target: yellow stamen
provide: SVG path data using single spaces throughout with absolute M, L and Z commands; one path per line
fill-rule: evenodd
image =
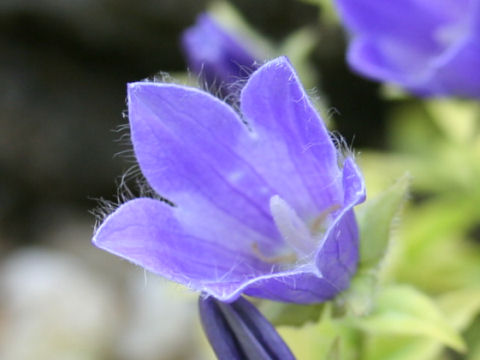
M 327 208 L 323 211 L 322 211 L 318 217 L 316 217 L 311 226 L 311 231 L 313 235 L 318 234 L 325 231 L 325 222 L 328 216 L 333 212 L 341 208 L 341 205 L 337 204 L 332 204 Z
M 261 251 L 258 245 L 256 242 L 251 244 L 252 248 L 254 254 L 261 260 L 267 263 L 272 264 L 289 263 L 293 263 L 297 261 L 297 257 L 295 253 L 293 251 L 285 254 L 274 256 L 265 256 Z

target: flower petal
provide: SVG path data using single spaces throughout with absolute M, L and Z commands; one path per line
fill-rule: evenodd
M 473 3 L 471 11 L 471 16 L 467 32 L 464 37 L 447 52 L 433 61 L 432 65 L 437 71 L 428 86 L 438 88 L 437 93 L 442 95 L 455 94 L 460 96 L 475 97 L 480 97 L 480 72 L 476 69 L 480 69 L 480 0 Z
M 214 220 L 203 227 L 211 227 L 208 234 L 204 228 L 195 228 L 186 223 L 181 209 L 153 199 L 139 198 L 125 203 L 106 219 L 95 234 L 93 242 L 96 246 L 128 260 L 170 280 L 178 282 L 198 291 L 204 290 L 218 298 L 230 298 L 231 294 L 225 292 L 229 285 L 239 283 L 270 272 L 271 266 L 254 257 L 253 252 L 246 250 L 238 240 L 243 236 L 224 228 Z M 222 240 L 215 242 L 212 234 L 216 232 Z M 210 291 L 211 285 L 222 284 Z
M 130 83 L 128 90 L 130 125 L 132 140 L 136 156 L 143 174 L 157 193 L 169 199 L 180 207 L 188 210 L 191 216 L 188 222 L 191 226 L 201 227 L 210 221 L 222 223 L 236 233 L 252 229 L 263 236 L 261 243 L 279 244 L 280 238 L 269 212 L 269 200 L 273 193 L 263 178 L 244 159 L 245 147 L 238 147 L 240 140 L 249 143 L 250 135 L 247 128 L 229 106 L 212 96 L 196 89 L 170 84 L 148 83 Z M 251 241 L 247 238 L 239 241 Z
M 323 302 L 332 298 L 345 288 L 348 283 L 341 287 L 337 287 L 319 274 L 317 270 L 311 269 L 305 269 L 289 273 L 268 275 L 253 280 L 242 288 L 240 290 L 251 296 L 269 299 L 276 301 L 288 302 L 302 304 L 310 304 Z
M 480 72 L 475 69 L 480 69 L 480 43 L 478 39 L 468 41 L 455 55 L 443 63 L 437 62 L 438 70 L 428 87 L 437 87 L 436 93 L 442 95 L 455 94 L 459 96 L 474 97 L 480 97 Z
M 280 301 L 308 304 L 322 302 L 332 298 L 349 286 L 350 279 L 356 269 L 358 258 L 358 229 L 352 208 L 365 200 L 365 186 L 364 181 L 358 169 L 352 159 L 345 159 L 342 181 L 345 188 L 343 206 L 326 235 L 323 242 L 316 255 L 314 263 L 300 266 L 290 272 L 274 273 L 258 277 L 244 284 L 235 291 L 244 292 L 249 295 Z
M 374 0 L 337 0 L 340 15 L 353 36 L 348 52 L 348 62 L 355 71 L 373 79 L 399 84 L 416 94 L 424 96 L 453 94 L 464 96 L 476 96 L 480 93 L 477 74 L 479 52 L 478 35 L 468 36 L 471 31 L 475 32 L 475 24 L 480 21 L 475 19 L 475 14 L 478 10 L 480 2 L 476 0 L 443 0 L 434 5 L 430 0 L 405 0 L 394 2 L 382 2 Z
M 285 57 L 280 57 L 267 63 L 251 75 L 241 94 L 241 110 L 245 119 L 253 130 L 258 140 L 248 148 L 248 158 L 255 170 L 266 179 L 275 192 L 296 210 L 299 216 L 305 220 L 309 220 L 327 208 L 342 200 L 341 176 L 337 163 L 337 152 L 325 126 L 310 102 L 293 68 Z
M 442 0 L 442 6 L 435 6 L 428 0 L 411 0 L 389 1 L 367 0 L 335 0 L 344 24 L 356 35 L 374 37 L 378 40 L 388 38 L 394 41 L 411 43 L 411 46 L 430 51 L 440 51 L 441 44 L 435 36 L 435 29 L 447 26 L 462 17 L 468 7 L 468 0 Z
M 314 264 L 307 264 L 290 271 L 281 272 L 277 266 L 264 263 L 255 257 L 251 251 L 242 247 L 239 235 L 212 221 L 203 228 L 193 228 L 187 223 L 181 209 L 153 199 L 141 198 L 125 203 L 106 219 L 94 236 L 93 243 L 98 247 L 130 261 L 168 279 L 182 284 L 196 291 L 203 291 L 223 301 L 234 301 L 244 292 L 249 295 L 280 301 L 300 303 L 312 303 L 321 302 L 331 298 L 348 285 L 348 281 L 335 283 L 332 279 L 323 278 Z M 223 241 L 215 242 L 210 238 L 215 231 L 215 227 L 219 227 L 215 239 L 219 238 Z M 205 229 L 209 227 L 208 234 Z
M 129 110 L 133 145 L 141 170 L 154 189 L 177 205 L 172 207 L 157 200 L 139 199 L 128 202 L 107 218 L 95 235 L 94 244 L 165 277 L 211 295 L 223 301 L 234 301 L 241 293 L 283 301 L 310 303 L 327 300 L 346 287 L 357 260 L 357 231 L 352 207 L 364 198 L 363 180 L 353 162 L 347 159 L 342 173 L 338 167 L 337 151 L 326 129 L 311 104 L 288 60 L 280 58 L 266 64 L 251 76 L 242 93 L 242 110 L 252 131 L 248 130 L 231 108 L 212 96 L 195 89 L 171 84 L 137 83 L 129 85 Z M 270 264 L 261 259 L 276 257 L 284 244 L 269 211 L 271 196 L 282 197 L 306 223 L 325 212 L 333 211 L 335 217 L 313 262 L 291 265 Z
M 354 206 L 364 201 L 366 196 L 364 180 L 359 170 L 351 158 L 345 160 L 343 172 L 343 184 L 345 191 L 343 206 L 333 223 L 329 228 L 325 236 L 324 241 L 317 253 L 315 261 L 320 272 L 325 279 L 339 288 L 344 288 L 348 285 L 350 277 L 355 273 L 358 260 L 358 229 L 353 210 Z
M 407 87 L 414 89 L 419 88 L 431 75 L 431 69 L 428 67 L 430 59 L 430 54 L 423 49 L 410 48 L 409 44 L 387 40 L 359 36 L 354 39 L 348 50 L 347 57 L 349 65 L 357 72 L 371 78 L 389 82 L 402 84 Z

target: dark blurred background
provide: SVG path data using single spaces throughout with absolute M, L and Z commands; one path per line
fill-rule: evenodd
M 204 8 L 202 1 L 135 1 L 85 0 L 69 1 L 47 0 L 2 0 L 0 4 L 0 78 L 4 87 L 0 97 L 0 115 L 1 227 L 12 241 L 30 241 L 36 222 L 56 217 L 59 206 L 76 206 L 86 211 L 97 204 L 89 198 L 110 197 L 114 194 L 114 181 L 126 168 L 125 161 L 113 156 L 124 149 L 116 141 L 120 136 L 114 130 L 127 121 L 121 115 L 125 107 L 125 86 L 127 82 L 144 78 L 158 71 L 180 71 L 185 67 L 178 45 L 178 37 L 181 31 L 192 22 L 196 14 Z M 18 245 L 10 242 L 8 246 Z

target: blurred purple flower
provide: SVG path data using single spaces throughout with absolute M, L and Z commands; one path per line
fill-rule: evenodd
M 365 199 L 365 190 L 362 176 L 351 158 L 345 158 L 337 151 L 325 126 L 313 107 L 289 61 L 284 57 L 268 62 L 251 75 L 241 94 L 240 107 L 242 118 L 227 104 L 207 93 L 194 88 L 171 84 L 144 82 L 133 83 L 128 85 L 128 103 L 132 142 L 142 173 L 155 191 L 173 202 L 175 206 L 151 198 L 138 198 L 125 203 L 106 219 L 96 232 L 93 241 L 96 246 L 129 260 L 155 273 L 226 302 L 234 301 L 242 294 L 288 302 L 311 303 L 327 300 L 348 286 L 350 278 L 355 271 L 358 257 L 358 233 L 353 207 Z
M 413 92 L 423 96 L 444 95 L 453 95 L 469 97 L 480 97 L 480 32 L 480 0 L 399 0 L 395 1 L 373 0 L 336 0 L 341 18 L 353 36 L 348 53 L 348 62 L 353 69 L 366 76 L 377 80 L 395 83 Z
M 212 17 L 205 13 L 198 16 L 196 24 L 185 31 L 182 36 L 182 47 L 186 56 L 191 71 L 201 76 L 209 87 L 216 87 L 221 89 L 225 93 L 230 92 L 229 85 L 239 80 L 245 78 L 258 67 L 255 57 L 249 49 L 246 42 L 236 38 L 223 29 Z

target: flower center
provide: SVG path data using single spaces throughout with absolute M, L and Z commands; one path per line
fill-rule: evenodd
M 252 244 L 252 249 L 255 255 L 263 261 L 269 263 L 295 263 L 300 259 L 304 259 L 313 256 L 318 246 L 318 243 L 327 229 L 327 221 L 330 214 L 342 206 L 336 204 L 329 207 L 318 215 L 309 226 L 302 220 L 291 206 L 283 199 L 279 195 L 275 195 L 270 198 L 270 210 L 275 223 L 286 245 L 286 250 L 277 255 L 271 256 L 264 255 L 256 243 Z

